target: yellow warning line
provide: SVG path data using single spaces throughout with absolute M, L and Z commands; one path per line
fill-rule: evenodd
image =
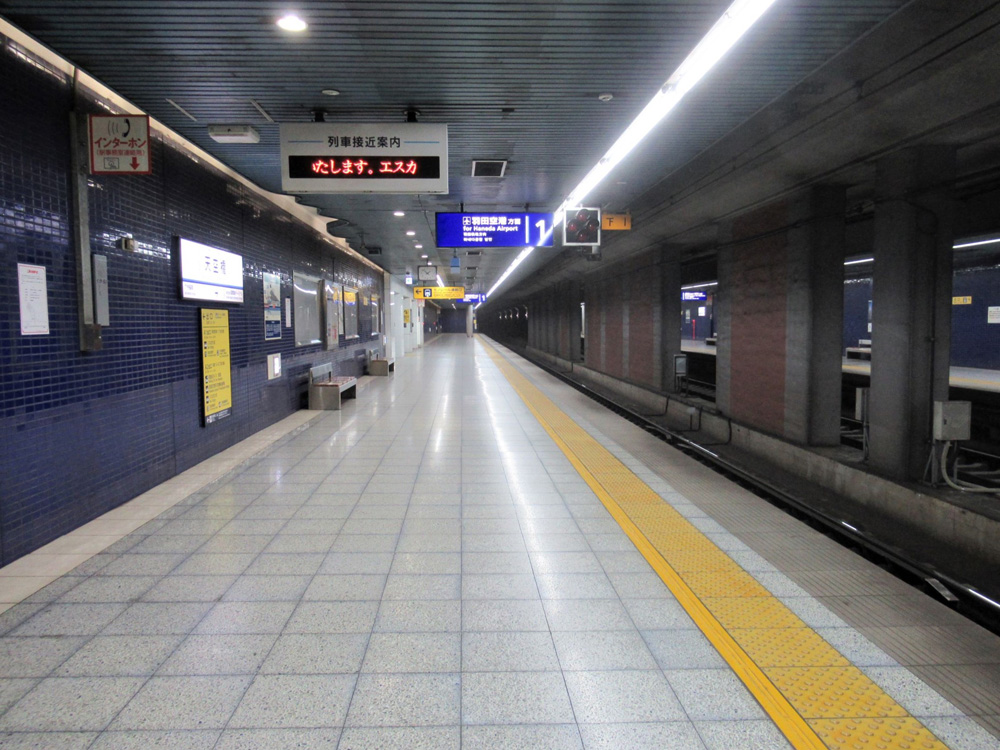
M 798 750 L 861 748 L 947 750 L 946 746 L 760 584 L 569 417 L 491 346 L 486 351 L 516 392 L 698 626 L 791 743 Z

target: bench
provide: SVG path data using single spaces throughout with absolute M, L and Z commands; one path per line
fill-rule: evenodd
M 368 366 L 369 374 L 373 376 L 388 376 L 389 374 L 394 372 L 394 366 L 395 360 L 390 358 L 386 358 L 382 359 L 374 359 L 369 361 Z
M 850 359 L 871 360 L 871 347 L 847 347 L 845 350 L 846 357 Z
M 341 398 L 356 398 L 357 392 L 357 379 L 352 376 L 334 376 L 332 364 L 330 363 L 311 368 L 309 372 L 309 410 L 341 410 Z

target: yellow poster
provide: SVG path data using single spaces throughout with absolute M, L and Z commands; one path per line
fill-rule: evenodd
M 405 325 L 410 324 L 411 320 L 411 313 L 409 309 L 403 309 L 403 321 Z
M 415 287 L 413 292 L 416 299 L 463 299 L 465 295 L 465 287 L 436 287 Z
M 203 401 L 205 425 L 209 424 L 230 415 L 232 407 L 231 371 L 230 358 L 230 334 L 228 310 L 201 309 L 203 379 Z

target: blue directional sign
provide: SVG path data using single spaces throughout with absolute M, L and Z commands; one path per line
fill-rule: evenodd
M 486 293 L 475 293 L 467 292 L 463 298 L 463 302 L 470 303 L 481 303 L 486 301 L 487 297 Z
M 437 235 L 436 240 L 437 247 L 458 248 L 523 247 L 527 246 L 548 247 L 553 246 L 553 213 L 461 213 L 441 212 L 436 214 Z

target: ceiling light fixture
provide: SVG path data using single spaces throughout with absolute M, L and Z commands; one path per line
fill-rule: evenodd
M 398 211 L 394 211 L 393 215 L 397 217 L 401 217 L 405 216 L 405 212 L 397 210 Z
M 407 237 L 408 236 L 415 236 L 416 232 L 412 230 L 410 230 L 406 232 Z
M 283 30 L 291 32 L 300 32 L 304 31 L 308 28 L 308 24 L 301 18 L 294 14 L 287 14 L 276 21 L 276 25 Z
M 339 96 L 341 92 L 339 90 L 328 88 L 321 91 L 322 94 L 327 96 L 334 97 Z
M 439 287 L 444 287 L 445 285 L 439 273 L 436 277 L 436 282 Z
M 414 245 L 415 249 L 423 249 L 423 245 L 418 243 Z
M 583 200 L 677 105 L 706 75 L 777 0 L 735 0 L 621 135 L 605 154 L 555 211 L 553 229 L 563 222 L 565 209 L 582 205 Z M 533 251 L 534 247 L 527 247 L 517 256 L 488 294 L 492 295 L 499 286 L 522 261 Z
M 421 257 L 423 259 L 427 259 L 430 257 L 426 254 L 422 254 Z

